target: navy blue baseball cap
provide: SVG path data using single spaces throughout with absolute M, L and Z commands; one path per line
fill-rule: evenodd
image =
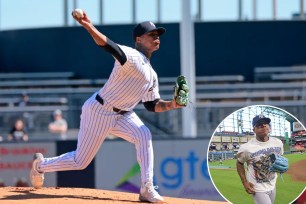
M 136 37 L 139 37 L 149 32 L 156 31 L 157 31 L 159 36 L 165 33 L 166 31 L 166 29 L 162 27 L 156 27 L 155 24 L 150 21 L 145 21 L 141 23 L 140 23 L 134 27 L 133 34 L 134 41 L 136 41 Z
M 257 124 L 264 123 L 270 124 L 271 120 L 270 118 L 266 117 L 265 116 L 261 114 L 262 115 L 258 115 L 254 117 L 252 123 L 252 124 L 254 128 Z

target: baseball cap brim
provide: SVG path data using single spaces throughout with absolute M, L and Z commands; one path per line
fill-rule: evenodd
M 141 23 L 140 23 L 134 27 L 133 33 L 133 37 L 135 41 L 137 36 L 138 37 L 139 37 L 150 32 L 156 31 L 157 32 L 159 36 L 165 33 L 166 31 L 166 29 L 162 27 L 156 27 L 155 24 L 150 21 L 145 21 Z
M 254 127 L 259 124 L 267 123 L 268 125 L 271 121 L 271 119 L 269 118 L 260 118 L 254 125 Z
M 160 36 L 166 32 L 166 29 L 162 27 L 158 27 L 158 28 L 150 30 L 143 34 L 146 34 L 150 32 L 157 31 L 158 35 Z
M 159 36 L 160 36 L 166 32 L 166 29 L 162 27 L 159 27 L 155 30 L 157 31 Z

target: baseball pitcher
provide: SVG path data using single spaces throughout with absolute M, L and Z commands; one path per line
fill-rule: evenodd
M 81 16 L 73 15 L 74 19 L 80 23 L 88 32 L 91 36 L 96 44 L 114 57 L 115 61 L 112 72 L 108 80 L 105 84 L 98 92 L 93 94 L 83 105 L 81 114 L 80 129 L 78 135 L 78 141 L 76 150 L 62 155 L 50 158 L 44 158 L 41 153 L 35 153 L 32 168 L 30 174 L 30 178 L 32 185 L 36 188 L 42 188 L 44 179 L 44 173 L 57 171 L 80 170 L 86 168 L 95 156 L 106 137 L 111 134 L 120 137 L 129 142 L 135 144 L 137 157 L 138 162 L 141 168 L 141 178 L 140 201 L 155 202 L 165 201 L 156 190 L 157 186 L 153 186 L 153 156 L 152 137 L 149 129 L 144 124 L 132 109 L 141 101 L 142 101 L 146 109 L 153 112 L 162 112 L 184 107 L 188 101 L 188 90 L 187 81 L 181 77 L 177 80 L 181 83 L 177 85 L 175 96 L 171 101 L 161 100 L 159 92 L 158 77 L 150 62 L 153 53 L 159 49 L 160 45 L 160 36 L 166 32 L 166 29 L 162 27 L 156 27 L 152 22 L 146 21 L 139 24 L 133 29 L 133 37 L 135 44 L 135 48 L 128 47 L 114 42 L 96 29 L 84 11 Z

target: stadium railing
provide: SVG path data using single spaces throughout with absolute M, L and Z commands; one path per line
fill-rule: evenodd
M 68 99 L 65 97 L 51 97 L 46 96 L 42 97 L 31 97 L 28 102 L 31 106 L 36 105 L 43 105 L 41 106 L 50 105 L 61 105 L 66 104 L 68 103 Z M 1 97 L 0 100 L 0 106 L 18 106 L 18 104 L 20 101 L 20 97 L 13 97 L 5 98 Z
M 306 77 L 305 78 L 306 70 L 306 66 L 289 66 L 287 67 L 258 67 L 254 68 L 254 81 L 257 82 L 261 82 L 274 80 L 291 81 L 297 80 L 300 81 L 305 81 Z
M 22 73 L 22 72 L 20 73 L 0 73 L 0 80 L 22 80 L 41 79 L 56 79 L 65 78 L 67 79 L 75 76 L 74 72 L 28 72 Z
M 55 79 L 49 80 L 51 79 L 47 79 L 45 80 L 22 80 L 0 81 L 0 89 L 7 88 L 11 88 L 32 87 L 30 88 L 39 87 L 37 88 L 44 87 L 60 87 L 79 86 L 94 86 L 103 85 L 106 81 L 106 79 L 96 79 L 98 80 L 90 79 Z

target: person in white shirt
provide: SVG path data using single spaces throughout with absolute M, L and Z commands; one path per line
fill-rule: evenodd
M 58 109 L 53 112 L 54 122 L 53 120 L 50 124 L 49 122 L 48 128 L 51 133 L 58 135 L 62 138 L 60 139 L 66 139 L 66 134 L 68 130 L 68 126 L 67 121 L 63 118 L 61 110 Z
M 240 146 L 237 155 L 237 161 L 236 165 L 238 174 L 247 193 L 252 194 L 256 204 L 273 204 L 275 199 L 276 193 L 276 186 L 277 174 L 274 172 L 270 172 L 268 169 L 271 163 L 269 155 L 273 153 L 282 155 L 284 153 L 282 141 L 276 138 L 269 136 L 271 131 L 271 119 L 262 115 L 258 115 L 253 118 L 252 124 L 256 137 L 251 139 L 250 141 Z M 244 163 L 247 163 L 247 175 L 245 171 Z

